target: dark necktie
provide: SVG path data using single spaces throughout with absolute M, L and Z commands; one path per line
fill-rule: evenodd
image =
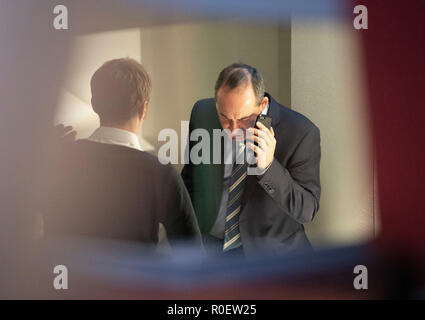
M 247 165 L 246 161 L 237 161 L 234 165 L 232 170 L 230 182 L 228 203 L 227 204 L 225 227 L 225 234 L 223 251 L 227 251 L 238 247 L 242 245 L 242 242 L 240 236 L 239 219 L 241 208 L 242 197 L 247 175 Z M 237 151 L 236 160 L 243 156 L 244 145 Z M 243 162 L 238 165 L 237 162 Z

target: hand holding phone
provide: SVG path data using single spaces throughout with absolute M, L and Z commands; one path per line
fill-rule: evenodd
M 258 127 L 257 122 L 259 122 L 265 126 L 266 128 L 270 130 L 272 121 L 272 118 L 267 115 L 263 114 L 259 114 L 257 117 L 255 124 L 255 128 L 262 130 Z M 254 145 L 257 146 L 258 146 L 258 143 L 254 141 Z
M 254 139 L 252 139 L 254 143 L 247 141 L 247 145 L 250 149 L 254 151 L 255 156 L 257 160 L 257 167 L 261 170 L 266 170 L 274 159 L 274 154 L 276 146 L 276 140 L 274 136 L 274 131 L 271 126 L 272 118 L 263 114 L 261 114 L 257 117 L 256 126 L 257 127 L 248 129 L 249 135 Z

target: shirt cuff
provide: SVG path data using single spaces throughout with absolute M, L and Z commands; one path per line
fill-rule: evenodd
M 264 175 L 268 169 L 269 169 L 272 164 L 274 160 L 274 158 L 271 163 L 265 168 L 261 170 L 259 169 L 258 168 L 259 172 L 257 176 L 257 179 L 261 179 Z

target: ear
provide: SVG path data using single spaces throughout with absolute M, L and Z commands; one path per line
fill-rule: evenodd
M 146 100 L 140 108 L 139 111 L 139 118 L 140 120 L 144 120 L 146 116 L 147 112 L 147 109 L 148 103 Z
M 269 102 L 269 101 L 268 97 L 264 97 L 260 105 L 261 111 L 264 111 L 267 106 Z

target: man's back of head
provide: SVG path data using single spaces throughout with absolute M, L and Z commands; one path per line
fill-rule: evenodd
M 127 58 L 121 58 L 108 61 L 103 64 L 93 75 L 90 83 L 92 96 L 91 100 L 94 111 L 99 115 L 101 126 L 116 127 L 125 129 L 136 133 L 139 131 L 146 113 L 152 87 L 151 80 L 148 74 L 142 65 L 133 59 Z
M 45 212 L 47 234 L 81 235 L 139 241 L 147 243 L 156 243 L 159 223 L 164 225 L 169 236 L 176 238 L 192 238 L 199 233 L 189 196 L 180 177 L 171 165 L 163 166 L 157 158 L 142 151 L 138 142 L 138 135 L 145 116 L 151 90 L 151 79 L 141 64 L 128 58 L 107 61 L 94 74 L 91 80 L 92 102 L 93 109 L 99 116 L 101 126 L 87 139 L 79 140 L 62 149 L 52 167 L 54 178 L 48 188 Z

